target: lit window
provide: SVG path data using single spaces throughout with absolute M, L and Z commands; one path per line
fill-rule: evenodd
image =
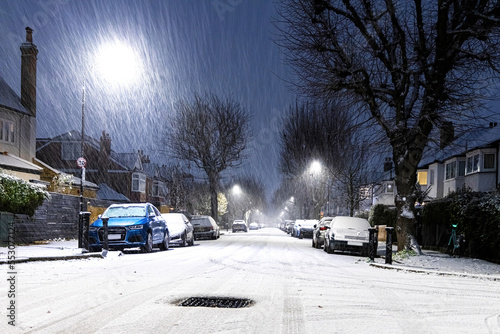
M 387 185 L 386 192 L 389 193 L 393 193 L 394 191 L 394 189 L 392 188 L 394 188 L 392 183 L 388 183 Z
M 483 165 L 484 169 L 494 169 L 495 167 L 495 154 L 484 154 L 484 161 Z
M 423 172 L 418 172 L 417 177 L 417 182 L 421 185 L 427 185 L 427 171 L 421 171 Z
M 139 173 L 136 173 L 132 174 L 132 191 L 135 192 L 140 192 L 145 193 L 146 187 L 146 178 L 145 174 Z

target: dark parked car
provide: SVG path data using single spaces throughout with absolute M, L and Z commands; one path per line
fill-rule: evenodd
M 360 253 L 362 255 L 368 254 L 369 240 L 369 228 L 371 227 L 369 223 L 366 219 L 353 217 L 335 217 L 331 222 L 325 235 L 324 251 L 330 254 L 337 250 L 344 251 L 352 251 Z
M 194 243 L 194 230 L 193 226 L 189 220 L 184 214 L 180 213 L 167 213 L 162 215 L 166 222 L 169 230 L 170 238 L 170 244 L 177 244 L 183 247 L 188 245 L 192 246 Z
M 248 232 L 248 228 L 244 220 L 234 220 L 233 224 L 232 225 L 232 231 L 233 233 L 238 231 L 247 232 Z
M 219 227 L 213 218 L 209 216 L 200 215 L 192 216 L 191 222 L 194 228 L 194 236 L 195 240 L 202 238 L 218 239 L 220 236 L 220 231 Z
M 324 243 L 324 237 L 326 230 L 333 218 L 334 217 L 323 217 L 319 222 L 319 223 L 314 226 L 313 236 L 312 243 L 312 247 L 317 248 L 319 249 Z
M 156 207 L 149 203 L 138 203 L 136 204 L 114 204 L 108 207 L 104 213 L 93 223 L 89 226 L 89 251 L 99 251 L 102 247 L 104 231 L 102 218 L 109 218 L 108 223 L 108 245 L 109 249 L 119 249 L 140 247 L 143 252 L 151 252 L 155 244 L 162 250 L 167 250 L 169 246 L 169 232 L 165 221 Z

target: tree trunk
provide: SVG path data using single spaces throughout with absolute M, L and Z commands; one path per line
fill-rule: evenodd
M 218 186 L 217 179 L 217 175 L 214 173 L 208 173 L 209 184 L 209 188 L 211 205 L 211 217 L 216 221 L 218 221 L 218 207 L 217 190 Z
M 398 241 L 398 251 L 401 251 L 405 249 L 412 249 L 420 255 L 422 254 L 421 250 L 415 238 L 415 223 L 414 208 L 416 199 L 415 188 L 417 180 L 417 164 L 412 162 L 408 157 L 409 156 L 401 157 L 394 156 L 394 161 L 403 161 L 395 165 L 396 181 L 396 186 L 397 192 L 396 199 L 397 217 L 396 230 Z

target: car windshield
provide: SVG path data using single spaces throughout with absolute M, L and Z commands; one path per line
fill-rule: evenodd
M 366 230 L 370 228 L 370 224 L 366 220 L 362 219 L 336 219 L 338 220 L 334 220 L 331 226 L 333 228 L 337 228 L 346 229 L 350 228 L 358 230 Z
M 103 217 L 113 218 L 124 217 L 145 217 L 146 215 L 146 208 L 143 206 L 116 206 L 114 207 L 110 207 L 104 212 Z

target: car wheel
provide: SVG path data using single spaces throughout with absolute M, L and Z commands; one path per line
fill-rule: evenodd
M 312 240 L 312 246 L 313 248 L 317 248 L 314 241 L 314 237 Z
M 164 251 L 169 249 L 169 234 L 167 233 L 165 233 L 164 239 L 162 243 L 159 246 L 160 250 Z
M 298 237 L 299 239 L 303 239 L 303 233 L 302 235 L 299 231 L 298 233 Z
M 315 246 L 315 248 L 320 249 L 321 247 L 321 246 L 318 240 L 317 239 Z
M 325 242 L 323 250 L 326 252 L 327 252 L 327 246 L 326 242 Z
M 194 244 L 194 235 L 193 235 L 190 240 L 188 244 L 189 246 L 193 246 Z
M 187 235 L 185 232 L 181 237 L 181 247 L 186 247 L 187 245 Z
M 329 254 L 333 254 L 334 252 L 333 248 L 331 247 L 331 243 L 327 249 L 327 253 Z
M 144 253 L 148 253 L 152 252 L 153 246 L 153 241 L 151 232 L 148 232 L 147 237 L 147 239 L 145 245 L 142 246 L 142 250 Z

